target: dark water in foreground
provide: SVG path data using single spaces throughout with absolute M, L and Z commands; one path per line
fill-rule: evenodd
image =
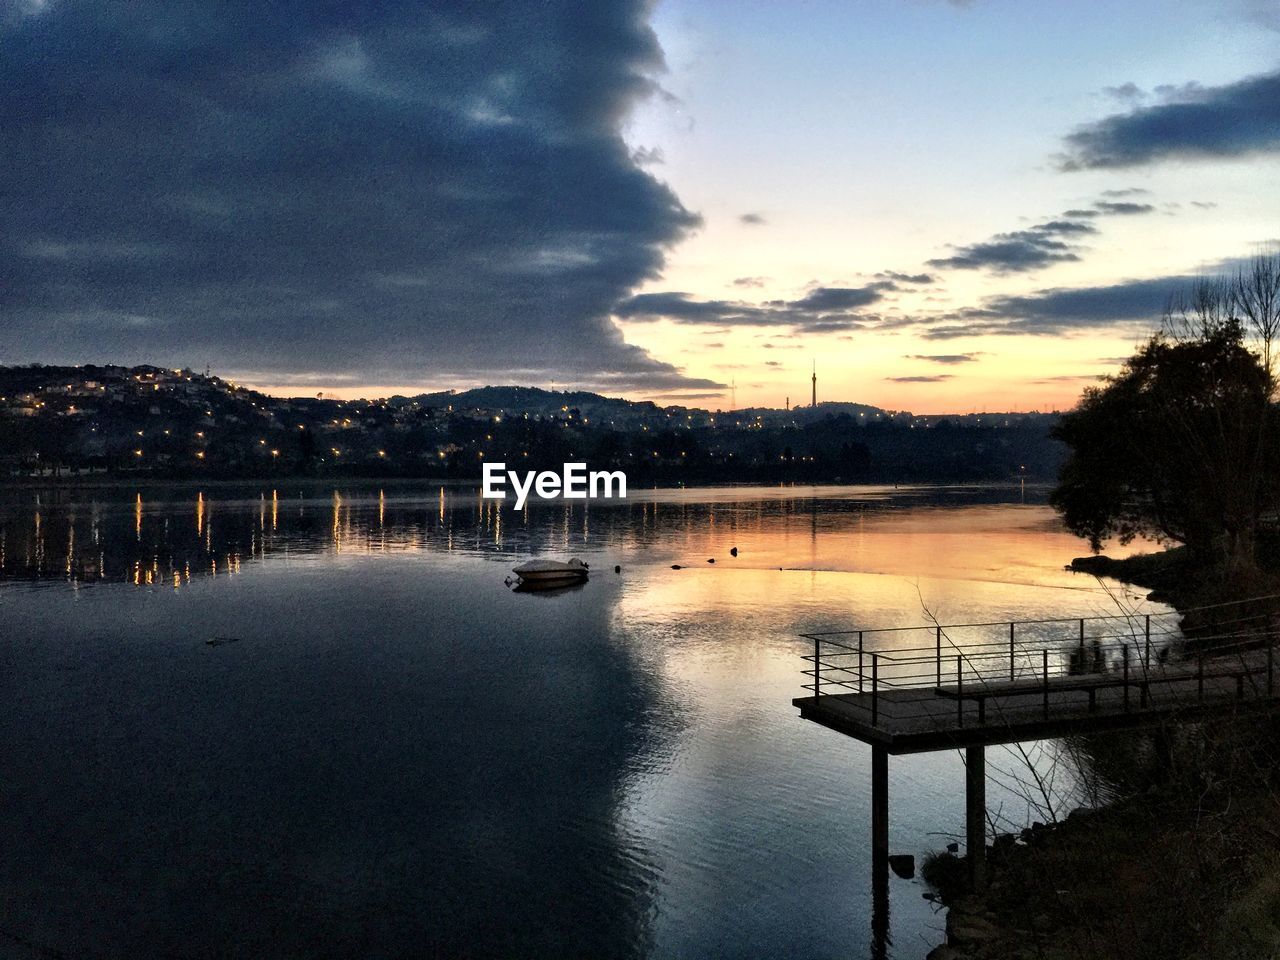
M 801 630 L 920 622 L 922 602 L 947 621 L 1115 612 L 1098 583 L 1060 569 L 1082 546 L 1016 490 L 756 489 L 648 492 L 621 504 L 538 504 L 520 515 L 458 490 L 306 492 L 286 489 L 0 495 L 0 954 L 86 957 L 753 956 L 862 957 L 871 949 L 868 751 L 860 744 L 799 720 L 789 701 L 801 693 Z M 962 765 L 953 753 L 895 759 L 890 769 L 893 851 L 920 854 L 962 830 Z M 583 588 L 556 595 L 514 594 L 502 583 L 511 565 L 531 553 L 584 557 L 595 573 Z M 892 881 L 892 957 L 919 958 L 941 939 L 941 924 L 915 882 Z M 989 802 L 1018 804 L 992 785 Z

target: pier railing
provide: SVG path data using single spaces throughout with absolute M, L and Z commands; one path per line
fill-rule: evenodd
M 1189 611 L 1104 615 L 1088 617 L 911 626 L 802 634 L 812 645 L 803 686 L 817 698 L 855 694 L 869 707 L 872 725 L 878 722 L 884 701 L 895 691 L 927 688 L 956 700 L 961 724 L 964 720 L 966 701 L 976 702 L 979 722 L 985 721 L 986 699 L 1024 695 L 1042 687 L 1046 714 L 1051 691 L 1072 687 L 1087 692 L 1092 710 L 1096 688 L 1119 689 L 1126 711 L 1131 699 L 1144 708 L 1153 682 L 1195 684 L 1195 696 L 1204 699 L 1207 679 L 1213 684 L 1229 674 L 1242 697 L 1247 679 L 1251 692 L 1272 695 L 1275 691 L 1275 647 L 1280 638 L 1277 598 L 1262 598 Z M 1226 674 L 1216 668 L 1226 657 L 1239 661 Z M 1186 613 L 1195 613 L 1195 626 L 1182 629 Z

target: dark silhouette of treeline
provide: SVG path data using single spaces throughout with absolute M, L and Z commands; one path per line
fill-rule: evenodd
M 528 388 L 483 388 L 463 393 L 367 400 L 271 397 L 214 377 L 156 367 L 0 368 L 0 471 L 9 477 L 53 482 L 98 477 L 177 479 L 323 477 L 478 479 L 485 462 L 502 461 L 511 469 L 560 470 L 565 462 L 587 462 L 592 469 L 620 469 L 641 483 L 875 482 L 1052 480 L 1057 474 L 1065 448 L 1051 436 L 1057 414 L 1026 414 L 919 417 L 856 404 L 830 404 L 792 410 L 711 411 Z

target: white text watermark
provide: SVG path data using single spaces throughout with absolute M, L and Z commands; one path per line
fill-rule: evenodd
M 485 463 L 482 469 L 482 496 L 487 499 L 506 499 L 508 482 L 515 495 L 514 510 L 523 509 L 531 492 L 544 499 L 626 498 L 626 477 L 623 471 L 588 471 L 585 462 L 564 463 L 561 474 L 551 471 L 527 471 L 522 475 L 516 471 L 507 471 L 505 462 Z

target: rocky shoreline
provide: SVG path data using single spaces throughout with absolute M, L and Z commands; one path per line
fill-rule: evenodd
M 1027 848 L 1034 844 L 1043 843 L 1069 821 L 1049 826 L 1037 822 L 1019 835 L 999 834 L 988 848 L 988 868 L 993 875 L 985 894 L 975 895 L 962 886 L 947 890 L 948 881 L 968 875 L 965 857 L 949 853 L 934 859 L 931 873 L 942 878 L 941 900 L 948 908 L 945 927 L 946 941 L 927 954 L 927 960 L 1050 960 L 1077 956 L 1076 952 L 1055 950 L 1054 943 L 1061 935 L 1060 926 L 1050 914 L 1042 911 L 1018 915 L 1009 900 L 1009 884 L 1004 878 L 1010 859 L 1027 855 Z M 1073 812 L 1069 820 L 1078 826 L 1091 812 L 1080 809 Z M 945 857 L 953 861 L 941 869 L 937 866 Z
M 990 885 L 980 897 L 961 889 L 945 893 L 947 942 L 930 952 L 927 960 L 1063 960 L 1204 958 L 1208 960 L 1271 960 L 1280 955 L 1280 831 L 1274 826 L 1280 807 L 1274 783 L 1255 781 L 1226 793 L 1198 793 L 1173 786 L 1094 811 L 1079 810 L 1055 825 L 1036 825 L 1018 837 L 1001 835 L 989 849 Z M 963 858 L 955 857 L 945 876 L 964 876 Z

